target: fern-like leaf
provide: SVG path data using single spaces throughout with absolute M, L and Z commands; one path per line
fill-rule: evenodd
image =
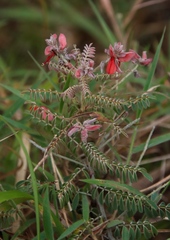
M 125 223 L 120 221 L 114 220 L 108 224 L 108 226 L 110 225 L 112 229 L 113 234 L 116 239 L 118 238 L 125 239 L 140 240 L 142 236 L 147 240 L 148 240 L 152 237 L 155 237 L 157 234 L 158 233 L 154 225 L 147 221 L 141 221 L 135 222 Z M 112 226 L 113 224 L 113 228 Z
M 81 168 L 77 168 L 72 175 L 71 175 L 69 180 L 63 184 L 61 188 L 58 192 L 58 194 L 57 194 L 61 209 L 62 208 L 63 208 L 65 204 L 67 204 L 70 199 L 73 199 L 73 196 L 76 194 L 77 190 L 76 186 L 73 183 L 73 182 L 78 175 L 83 171 L 84 171 L 84 168 L 80 169 Z
M 91 59 L 95 57 L 95 47 L 92 47 L 92 43 L 91 42 L 88 46 L 87 43 L 84 47 L 83 53 L 82 54 L 83 56 L 82 61 L 82 65 L 83 63 L 86 64 L 86 62 L 87 62 L 91 60 Z
M 111 98 L 104 96 L 100 95 L 96 95 L 90 94 L 92 95 L 87 95 L 85 98 L 85 100 L 89 103 L 91 103 L 98 106 L 99 108 L 103 107 L 103 108 L 107 107 L 116 108 L 120 110 L 124 107 L 127 106 L 128 106 L 128 102 L 126 100 L 122 99 Z
M 83 96 L 85 97 L 86 95 L 91 93 L 89 87 L 89 85 L 87 83 L 85 78 L 81 78 L 80 81 L 80 83 L 82 91 Z
M 67 97 L 71 99 L 75 97 L 76 93 L 80 92 L 82 90 L 82 86 L 80 85 L 75 85 L 71 87 L 70 87 L 64 91 L 61 95 L 63 98 L 64 100 L 65 98 L 66 97 Z
M 60 93 L 55 90 L 54 91 L 50 89 L 46 90 L 47 89 L 29 89 L 23 92 L 24 93 L 30 93 L 30 99 L 32 99 L 36 101 L 38 99 L 42 100 L 40 101 L 46 102 L 48 99 L 51 103 L 54 98 L 60 99 L 59 98 L 61 93 Z
M 81 144 L 82 148 L 82 149 L 86 155 L 88 159 L 89 160 L 91 165 L 93 168 L 93 169 L 97 168 L 100 171 L 104 173 L 107 173 L 108 170 L 113 170 L 112 167 L 113 166 L 109 163 L 109 159 L 106 158 L 104 154 L 99 151 L 98 150 L 95 146 L 90 143 L 85 143 L 85 142 Z
M 145 177 L 146 173 L 142 168 L 134 166 L 129 165 L 125 165 L 123 164 L 109 159 L 101 152 L 91 143 L 81 143 L 82 149 L 86 155 L 90 163 L 90 165 L 94 168 L 92 169 L 96 169 L 105 174 L 105 173 L 109 172 L 116 175 L 117 178 L 123 179 L 124 182 L 131 181 L 129 182 L 134 182 L 138 180 L 137 175 L 138 172 L 142 173 Z

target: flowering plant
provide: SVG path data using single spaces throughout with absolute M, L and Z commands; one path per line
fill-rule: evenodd
M 151 217 L 150 212 L 157 217 L 162 210 L 162 206 L 157 206 L 153 200 L 143 193 L 128 185 L 138 180 L 139 173 L 148 180 L 152 182 L 152 179 L 145 169 L 140 167 L 141 158 L 146 154 L 144 149 L 136 165 L 134 160 L 132 150 L 136 132 L 135 125 L 139 122 L 139 118 L 142 114 L 142 110 L 150 106 L 150 100 L 154 88 L 149 88 L 149 84 L 145 87 L 145 91 L 137 96 L 127 98 L 125 93 L 123 98 L 118 97 L 118 91 L 120 86 L 129 75 L 134 78 L 140 74 L 135 74 L 139 65 L 148 66 L 153 60 L 147 57 L 146 51 L 143 51 L 142 57 L 134 50 L 125 51 L 123 45 L 119 42 L 109 46 L 105 51 L 107 57 L 96 66 L 95 57 L 95 47 L 91 44 L 85 46 L 82 52 L 74 44 L 73 49 L 67 48 L 67 41 L 65 35 L 61 33 L 57 38 L 57 34 L 53 34 L 46 41 L 47 45 L 44 52 L 47 57 L 43 65 L 58 74 L 58 82 L 57 89 L 30 89 L 29 91 L 32 97 L 43 100 L 55 101 L 56 110 L 51 106 L 40 106 L 33 101 L 30 112 L 33 116 L 50 129 L 53 136 L 48 146 L 44 150 L 44 156 L 34 169 L 35 170 L 50 157 L 54 176 L 55 191 L 49 187 L 51 193 L 55 194 L 57 209 L 59 216 L 56 222 L 66 229 L 57 235 L 58 239 L 63 239 L 68 236 L 71 239 L 85 239 L 89 237 L 96 239 L 116 239 L 125 238 L 125 236 L 132 236 L 132 239 L 139 239 L 142 233 L 146 239 L 156 235 L 157 231 L 153 224 L 147 220 Z M 62 177 L 58 168 L 62 165 L 62 169 L 65 169 L 65 161 L 69 162 L 67 168 L 69 170 L 62 173 L 67 175 Z M 132 137 L 133 141 L 130 144 L 130 132 L 127 132 L 130 127 L 134 127 L 134 132 Z M 134 214 L 140 212 L 142 219 L 135 222 Z M 123 153 L 119 154 L 120 149 L 119 142 L 120 138 L 124 147 Z M 65 211 L 66 206 L 69 213 L 74 212 L 74 217 L 66 216 Z M 78 211 L 80 205 L 82 218 L 80 219 Z M 164 213 L 169 210 L 169 206 L 164 207 Z M 131 68 L 124 70 L 125 63 Z M 67 222 L 74 222 L 70 227 Z M 134 113 L 137 109 L 137 119 Z M 55 228 L 51 222 L 51 229 Z M 56 155 L 56 162 L 53 161 Z M 132 221 L 128 221 L 133 216 Z M 58 220 L 64 218 L 61 222 Z M 115 216 L 114 220 L 111 216 Z

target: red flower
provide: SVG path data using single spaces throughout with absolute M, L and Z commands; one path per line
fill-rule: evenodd
M 136 58 L 137 54 L 135 51 L 131 50 L 128 51 L 130 52 L 125 52 L 123 49 L 123 45 L 120 42 L 116 43 L 115 42 L 114 46 L 110 45 L 108 50 L 107 48 L 105 51 L 110 57 L 110 58 L 107 64 L 106 69 L 106 73 L 110 74 L 114 74 L 116 72 L 122 72 L 120 68 L 121 61 L 122 62 L 128 62 L 135 58 Z

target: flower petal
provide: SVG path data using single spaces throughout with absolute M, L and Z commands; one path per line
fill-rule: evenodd
M 138 60 L 140 64 L 145 66 L 150 64 L 152 61 L 152 60 L 150 57 L 148 60 L 146 51 L 143 51 L 142 56 L 142 57 L 138 59 Z
M 87 129 L 83 129 L 81 132 L 81 138 L 82 142 L 87 142 L 88 134 L 88 133 Z
M 62 51 L 65 47 L 66 47 L 67 43 L 65 35 L 61 33 L 59 36 L 58 40 L 59 42 L 59 46 Z
M 111 57 L 106 67 L 106 73 L 109 74 L 114 74 L 117 70 L 117 68 L 115 62 L 115 58 L 113 57 Z
M 51 52 L 53 48 L 52 46 L 47 46 L 44 51 L 45 55 L 49 55 Z
M 95 124 L 97 125 L 87 125 L 84 127 L 88 130 L 86 131 L 93 131 L 97 130 L 103 126 L 99 124 Z
M 117 59 L 121 62 L 128 62 L 134 58 L 135 58 L 136 53 L 134 52 L 136 51 L 129 51 L 131 52 L 126 52 L 124 57 L 120 57 Z
M 84 126 L 92 124 L 96 121 L 96 118 L 92 118 L 94 119 L 88 119 L 83 122 L 83 124 Z
M 49 63 L 52 57 L 53 58 L 55 55 L 56 54 L 52 51 L 47 57 L 44 63 L 42 64 L 44 65 Z
M 146 66 L 150 64 L 152 61 L 152 59 L 150 58 L 148 59 L 139 59 L 139 63 L 142 65 Z
M 72 126 L 69 130 L 67 135 L 70 137 L 71 136 L 75 133 L 81 130 L 80 126 L 77 124 L 76 124 Z

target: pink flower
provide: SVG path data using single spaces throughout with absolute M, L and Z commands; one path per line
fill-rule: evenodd
M 81 138 L 82 142 L 87 142 L 88 134 L 88 132 L 97 130 L 103 126 L 99 124 L 93 125 L 93 124 L 96 120 L 96 118 L 92 118 L 94 119 L 89 119 L 83 122 L 83 124 L 77 123 L 72 126 L 68 132 L 68 136 L 70 137 L 75 133 L 80 131 L 81 133 Z
M 88 60 L 88 61 L 81 63 L 81 64 L 75 72 L 75 77 L 78 78 L 82 77 L 83 76 L 88 76 L 92 78 L 94 78 L 93 68 L 94 64 L 94 61 L 92 60 Z
M 145 50 L 144 52 L 143 50 L 142 57 L 141 56 L 138 60 L 140 64 L 145 66 L 149 65 L 152 61 L 152 59 L 151 58 L 147 58 L 147 54 Z
M 110 74 L 114 74 L 116 72 L 122 72 L 120 68 L 121 61 L 122 62 L 128 62 L 135 58 L 136 58 L 137 54 L 135 51 L 131 50 L 128 51 L 130 52 L 125 52 L 123 49 L 123 45 L 120 42 L 116 43 L 115 42 L 114 46 L 110 45 L 108 50 L 107 48 L 105 51 L 110 57 L 110 58 L 107 64 L 106 69 L 106 73 Z
M 54 119 L 54 115 L 51 113 L 49 109 L 44 106 L 40 107 L 36 106 L 35 106 L 31 107 L 32 112 L 33 111 L 37 111 L 38 113 L 39 115 L 40 113 L 41 118 L 44 120 L 48 119 L 48 121 L 52 121 Z
M 51 35 L 50 38 L 45 40 L 48 46 L 45 48 L 44 52 L 47 57 L 46 62 L 45 60 L 44 64 L 48 64 L 51 59 L 52 58 L 59 53 L 65 49 L 67 45 L 67 43 L 65 35 L 61 33 L 58 38 L 58 42 L 57 39 L 57 35 L 55 34 Z
M 64 34 L 61 33 L 59 36 L 59 49 L 62 50 L 65 48 L 66 48 L 67 44 L 66 38 Z

